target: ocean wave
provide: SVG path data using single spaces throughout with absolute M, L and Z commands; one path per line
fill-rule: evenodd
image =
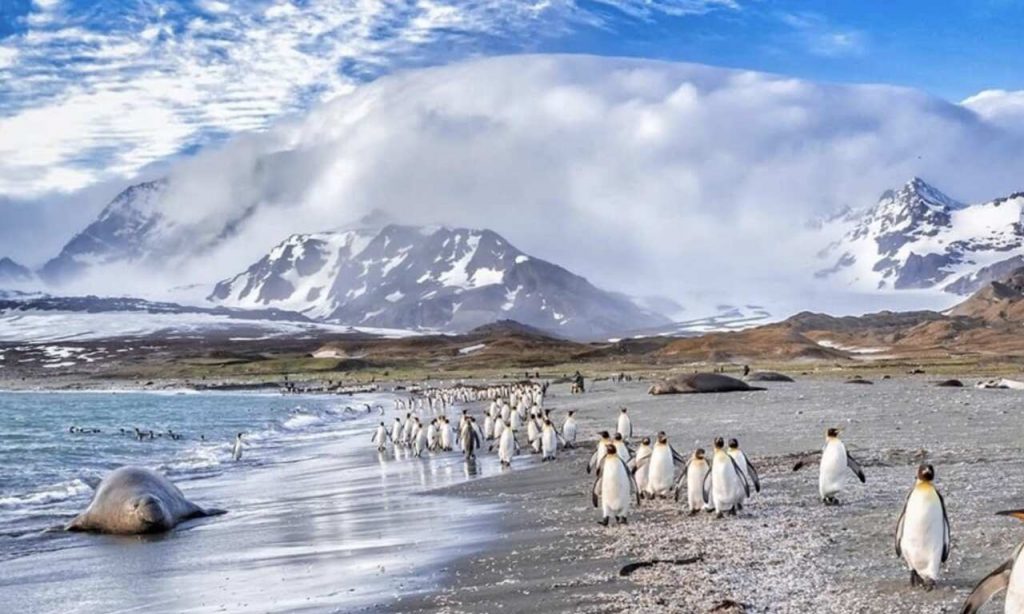
M 0 509 L 11 509 L 50 504 L 64 501 L 91 492 L 91 487 L 83 480 L 76 478 L 69 481 L 54 485 L 48 486 L 41 490 L 28 493 L 0 497 Z

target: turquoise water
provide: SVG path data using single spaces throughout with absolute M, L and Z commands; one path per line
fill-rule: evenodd
M 93 492 L 88 484 L 119 465 L 136 464 L 159 470 L 178 482 L 208 478 L 229 471 L 243 471 L 276 460 L 279 448 L 304 440 L 314 440 L 353 426 L 354 421 L 369 419 L 365 406 L 391 405 L 390 400 L 381 395 L 301 397 L 274 394 L 182 393 L 1 393 L 0 398 L 0 560 L 32 550 L 27 538 L 53 525 L 60 525 L 84 508 Z M 236 463 L 230 458 L 234 437 L 240 431 L 246 444 L 241 462 Z M 139 440 L 135 428 L 146 434 Z M 100 432 L 76 432 L 80 429 Z

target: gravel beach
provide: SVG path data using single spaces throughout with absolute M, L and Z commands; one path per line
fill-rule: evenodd
M 433 594 L 392 604 L 390 612 L 662 611 L 692 612 L 955 612 L 976 582 L 1003 561 L 1024 536 L 1024 527 L 993 512 L 1023 505 L 1020 414 L 1024 397 L 1019 391 L 939 388 L 926 375 L 855 386 L 831 380 L 770 384 L 766 392 L 648 397 L 645 384 L 594 383 L 583 396 L 570 396 L 564 387 L 554 387 L 547 405 L 558 410 L 576 409 L 585 445 L 535 468 L 460 484 L 435 492 L 505 505 L 497 533 L 484 552 L 463 557 L 446 570 L 448 581 Z M 690 518 L 674 500 L 644 501 L 625 527 L 601 527 L 588 495 L 592 480 L 584 471 L 597 430 L 613 428 L 619 406 L 629 408 L 637 436 L 663 430 L 683 455 L 699 445 L 709 450 L 714 436 L 736 437 L 760 472 L 763 488 L 736 518 L 717 519 L 704 513 Z M 934 464 L 952 528 L 952 555 L 934 592 L 909 588 L 909 573 L 893 549 L 896 519 L 921 461 Z M 842 437 L 867 474 L 866 485 L 851 479 L 839 507 L 824 507 L 817 499 L 817 465 L 793 473 L 792 466 L 801 453 L 820 449 L 829 426 L 842 427 Z M 690 565 L 659 564 L 620 578 L 621 566 L 640 560 L 701 557 Z M 999 596 L 984 611 L 1003 611 Z

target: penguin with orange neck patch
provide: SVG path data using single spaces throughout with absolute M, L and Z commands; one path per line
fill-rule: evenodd
M 916 484 L 908 495 L 898 520 L 895 543 L 896 554 L 904 559 L 910 571 L 910 586 L 922 585 L 929 591 L 933 589 L 938 578 L 941 564 L 947 561 L 950 550 L 950 528 L 943 497 L 933 483 L 935 475 L 934 468 L 926 463 L 918 467 Z

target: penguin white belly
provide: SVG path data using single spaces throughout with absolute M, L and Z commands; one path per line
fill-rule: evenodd
M 916 487 L 907 502 L 900 548 L 908 567 L 926 579 L 937 580 L 940 569 L 944 538 L 944 522 L 941 504 L 933 488 Z
M 645 491 L 647 485 L 650 468 L 649 464 L 645 463 L 641 464 L 644 459 L 650 459 L 651 453 L 648 449 L 645 449 L 637 452 L 636 460 L 638 469 L 634 475 L 639 491 Z
M 1019 555 L 1014 562 L 1006 592 L 1005 609 L 1005 614 L 1024 614 L 1024 562 L 1021 560 L 1024 556 Z
M 630 484 L 628 476 L 624 467 L 618 458 L 606 463 L 602 475 L 602 503 L 605 516 L 627 516 L 630 504 Z
M 822 498 L 836 495 L 842 491 L 844 485 L 847 468 L 847 456 L 844 443 L 838 441 L 831 441 L 824 448 L 821 461 L 819 477 L 819 492 Z
M 552 459 L 556 457 L 557 451 L 557 436 L 554 430 L 550 428 L 546 428 L 542 435 L 542 445 L 543 457 Z
M 631 437 L 630 421 L 628 417 L 624 413 L 618 418 L 617 432 L 624 437 Z
M 735 453 L 729 452 L 730 456 L 734 459 L 741 472 L 746 479 L 748 484 L 753 485 L 753 478 L 750 472 L 748 462 L 744 453 L 742 450 L 736 450 Z
M 512 434 L 511 430 L 506 429 L 502 434 L 499 446 L 499 458 L 502 463 L 510 464 L 514 447 Z
M 716 459 L 712 469 L 712 484 L 711 493 L 716 512 L 720 513 L 731 510 L 738 503 L 742 501 L 743 493 L 739 478 L 731 461 L 727 458 L 722 460 Z
M 703 486 L 705 478 L 709 470 L 708 465 L 704 462 L 691 462 L 687 472 L 688 503 L 690 511 L 698 511 L 704 506 L 703 495 Z
M 671 452 L 667 446 L 658 446 L 653 450 L 649 464 L 647 492 L 653 495 L 666 495 L 671 489 L 673 485 L 673 481 L 674 467 Z

